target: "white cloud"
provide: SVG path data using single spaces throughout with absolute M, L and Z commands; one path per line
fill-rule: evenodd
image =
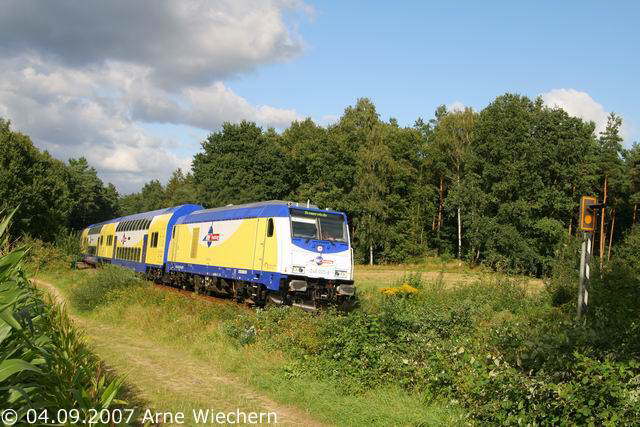
M 35 0 L 5 0 L 0 18 L 0 52 L 8 56 L 18 55 L 30 50 L 47 54 L 49 60 L 76 68 L 103 64 L 110 60 L 146 66 L 155 83 L 168 88 L 181 87 L 185 85 L 202 85 L 253 69 L 263 64 L 292 58 L 302 51 L 303 43 L 300 37 L 285 24 L 283 13 L 288 10 L 300 10 L 309 14 L 310 7 L 299 1 L 255 0 L 184 0 L 180 1 L 164 0 L 111 1 L 87 0 L 80 4 L 74 0 L 60 0 L 53 2 L 42 2 Z
M 236 94 L 220 81 L 205 87 L 188 87 L 175 96 L 153 88 L 147 88 L 146 92 L 135 94 L 132 100 L 132 113 L 135 118 L 142 121 L 178 124 L 184 124 L 204 129 L 212 129 L 217 127 L 225 121 L 236 122 L 242 120 L 249 120 L 254 121 L 264 126 L 282 128 L 287 126 L 290 122 L 301 118 L 294 110 L 275 108 L 267 105 L 253 106 L 244 98 Z
M 572 89 L 566 89 L 554 89 L 541 95 L 543 102 L 550 107 L 558 107 L 564 109 L 569 115 L 581 118 L 584 120 L 594 122 L 596 126 L 596 134 L 603 131 L 606 128 L 608 112 L 603 105 L 594 100 L 588 93 Z M 627 122 L 623 120 L 623 125 L 621 131 L 621 136 L 626 139 L 631 135 L 631 128 Z
M 252 120 L 266 127 L 284 127 L 300 116 L 293 110 L 266 105 L 253 105 L 224 84 L 223 79 L 252 70 L 266 63 L 287 60 L 299 54 L 304 47 L 300 37 L 286 24 L 283 13 L 296 10 L 311 17 L 313 10 L 299 0 L 227 0 L 212 2 L 201 0 L 168 1 L 164 0 L 143 0 L 128 3 L 123 0 L 77 2 L 69 0 L 42 3 L 34 0 L 7 0 L 0 18 L 0 115 L 11 120 L 15 128 L 29 134 L 37 145 L 61 159 L 84 156 L 97 168 L 102 178 L 114 182 L 122 192 L 136 191 L 143 182 L 156 178 L 167 179 L 174 168 L 189 169 L 191 156 L 187 154 L 176 155 L 178 143 L 152 134 L 145 129 L 148 124 L 169 123 L 214 130 L 224 121 Z
M 446 104 L 447 111 L 452 112 L 461 112 L 465 110 L 466 106 L 460 101 L 455 101 L 451 103 L 447 105 Z

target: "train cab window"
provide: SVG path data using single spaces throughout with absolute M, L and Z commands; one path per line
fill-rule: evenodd
M 331 241 L 346 242 L 346 225 L 343 217 L 338 215 L 329 215 L 326 217 L 320 217 L 319 219 L 321 234 L 321 239 Z
M 274 223 L 273 218 L 269 218 L 267 224 L 267 237 L 272 237 L 274 233 Z
M 292 233 L 293 237 L 309 239 L 317 239 L 318 237 L 317 223 L 315 218 L 311 218 L 297 217 L 292 216 L 291 219 L 292 229 Z

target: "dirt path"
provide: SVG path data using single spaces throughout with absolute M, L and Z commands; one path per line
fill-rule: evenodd
M 150 406 L 159 411 L 184 411 L 188 426 L 193 409 L 198 409 L 229 412 L 239 410 L 245 412 L 272 412 L 277 414 L 277 424 L 292 425 L 317 426 L 323 425 L 298 408 L 282 405 L 246 386 L 213 366 L 204 364 L 186 352 L 180 352 L 173 348 L 167 348 L 142 336 L 134 331 L 98 323 L 85 317 L 72 316 L 73 321 L 84 330 L 96 354 L 111 367 L 121 374 L 125 375 L 128 384 L 132 385 L 144 400 L 148 401 Z M 65 297 L 54 285 L 38 279 L 32 279 L 34 283 L 47 291 L 55 302 L 64 305 L 66 301 Z

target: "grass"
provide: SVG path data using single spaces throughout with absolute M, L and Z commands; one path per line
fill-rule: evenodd
M 452 425 L 462 418 L 463 412 L 458 406 L 442 401 L 426 401 L 423 395 L 409 393 L 395 386 L 383 386 L 358 394 L 347 393 L 339 382 L 318 379 L 315 375 L 291 375 L 289 367 L 295 361 L 284 352 L 253 345 L 238 347 L 224 331 L 224 324 L 231 319 L 247 314 L 246 308 L 233 304 L 217 304 L 176 294 L 151 286 L 144 286 L 113 291 L 119 294 L 93 311 L 75 313 L 80 315 L 99 355 L 116 368 L 127 370 L 127 379 L 141 390 L 142 396 L 156 408 L 163 410 L 187 410 L 210 407 L 248 410 L 277 407 L 285 414 L 285 422 L 294 422 L 304 419 L 339 425 Z M 85 282 L 87 275 L 96 275 L 95 271 L 58 271 L 41 274 L 41 278 L 53 283 L 67 296 L 73 295 L 75 284 Z M 149 374 L 151 370 L 164 373 L 162 378 Z M 208 381 L 207 375 L 216 377 Z
M 382 288 L 393 285 L 407 276 L 418 275 L 423 282 L 439 282 L 448 287 L 469 285 L 475 282 L 507 279 L 517 279 L 532 293 L 537 293 L 545 287 L 542 280 L 525 276 L 508 275 L 489 270 L 481 266 L 471 267 L 466 263 L 457 260 L 445 261 L 437 257 L 425 258 L 424 263 L 416 264 L 376 265 L 372 266 L 366 265 L 356 265 L 354 276 L 359 291 Z

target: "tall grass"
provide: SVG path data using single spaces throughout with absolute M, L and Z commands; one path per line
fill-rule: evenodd
M 106 265 L 100 269 L 93 275 L 87 275 L 82 281 L 72 288 L 70 298 L 75 307 L 82 311 L 88 311 L 108 302 L 117 296 L 118 291 L 139 286 L 147 286 L 150 284 L 137 276 L 133 271 L 110 265 Z
M 123 380 L 110 374 L 87 347 L 82 336 L 72 325 L 64 310 L 56 304 L 45 304 L 42 295 L 30 283 L 24 271 L 24 263 L 28 250 L 22 247 L 5 252 L 0 259 L 0 406 L 17 411 L 18 422 L 25 422 L 28 410 L 35 409 L 39 413 L 46 408 L 52 415 L 61 409 L 78 409 L 84 418 L 89 416 L 92 409 L 99 410 L 126 403 L 117 398 L 122 390 Z M 0 246 L 7 247 L 7 228 L 11 218 L 9 214 L 0 224 Z

